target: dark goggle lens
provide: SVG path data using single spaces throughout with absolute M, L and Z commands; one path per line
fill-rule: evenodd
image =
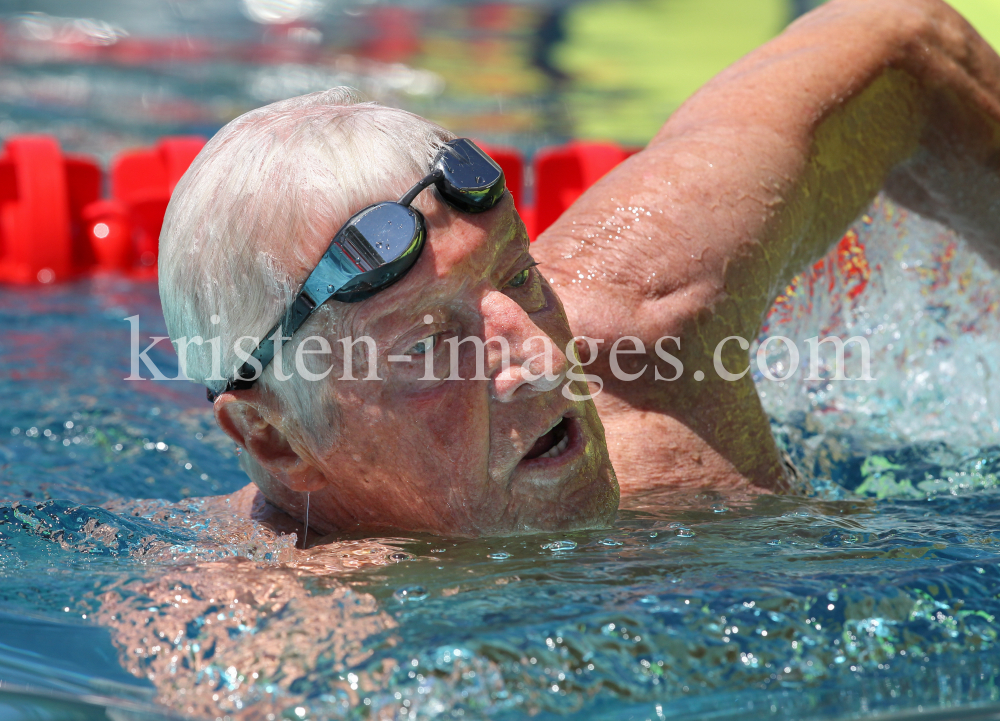
M 494 207 L 501 199 L 505 190 L 505 179 L 502 169 L 470 140 L 462 138 L 448 142 L 435 159 L 434 168 L 441 171 L 442 177 L 435 184 L 437 190 L 446 201 L 463 212 L 472 213 L 484 212 Z
M 340 302 L 356 302 L 364 299 L 396 282 L 411 268 L 418 258 L 426 237 L 423 218 L 417 210 L 391 202 L 383 202 L 367 208 L 350 219 L 334 238 L 321 263 L 307 281 L 307 289 L 314 298 L 331 297 Z

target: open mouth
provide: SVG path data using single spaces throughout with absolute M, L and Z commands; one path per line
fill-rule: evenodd
M 564 416 L 555 426 L 537 440 L 529 451 L 524 457 L 524 461 L 542 458 L 554 458 L 562 454 L 570 444 L 570 420 Z

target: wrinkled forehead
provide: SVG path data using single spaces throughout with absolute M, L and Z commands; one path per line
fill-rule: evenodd
M 390 329 L 396 322 L 473 300 L 485 283 L 499 283 L 518 260 L 528 252 L 529 241 L 523 224 L 515 210 L 508 192 L 495 208 L 482 214 L 468 214 L 453 210 L 437 200 L 425 199 L 422 204 L 428 232 L 427 242 L 416 264 L 402 279 L 384 291 L 359 304 L 354 330 L 364 330 L 373 334 Z

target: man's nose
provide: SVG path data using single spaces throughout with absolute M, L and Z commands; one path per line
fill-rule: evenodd
M 523 387 L 535 392 L 546 392 L 559 387 L 564 382 L 569 363 L 562 349 L 541 329 L 533 322 L 529 314 L 514 301 L 499 291 L 492 291 L 483 300 L 482 308 L 486 338 L 502 338 L 507 341 L 508 351 L 506 359 L 502 345 L 495 342 L 489 344 L 487 375 L 491 378 L 494 396 L 503 403 L 513 400 L 515 393 Z

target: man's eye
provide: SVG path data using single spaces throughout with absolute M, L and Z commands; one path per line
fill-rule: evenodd
M 516 274 L 508 283 L 508 287 L 518 288 L 524 285 L 530 277 L 531 267 L 528 267 Z
M 435 336 L 431 335 L 419 341 L 407 351 L 406 355 L 424 355 L 432 351 L 435 346 Z

